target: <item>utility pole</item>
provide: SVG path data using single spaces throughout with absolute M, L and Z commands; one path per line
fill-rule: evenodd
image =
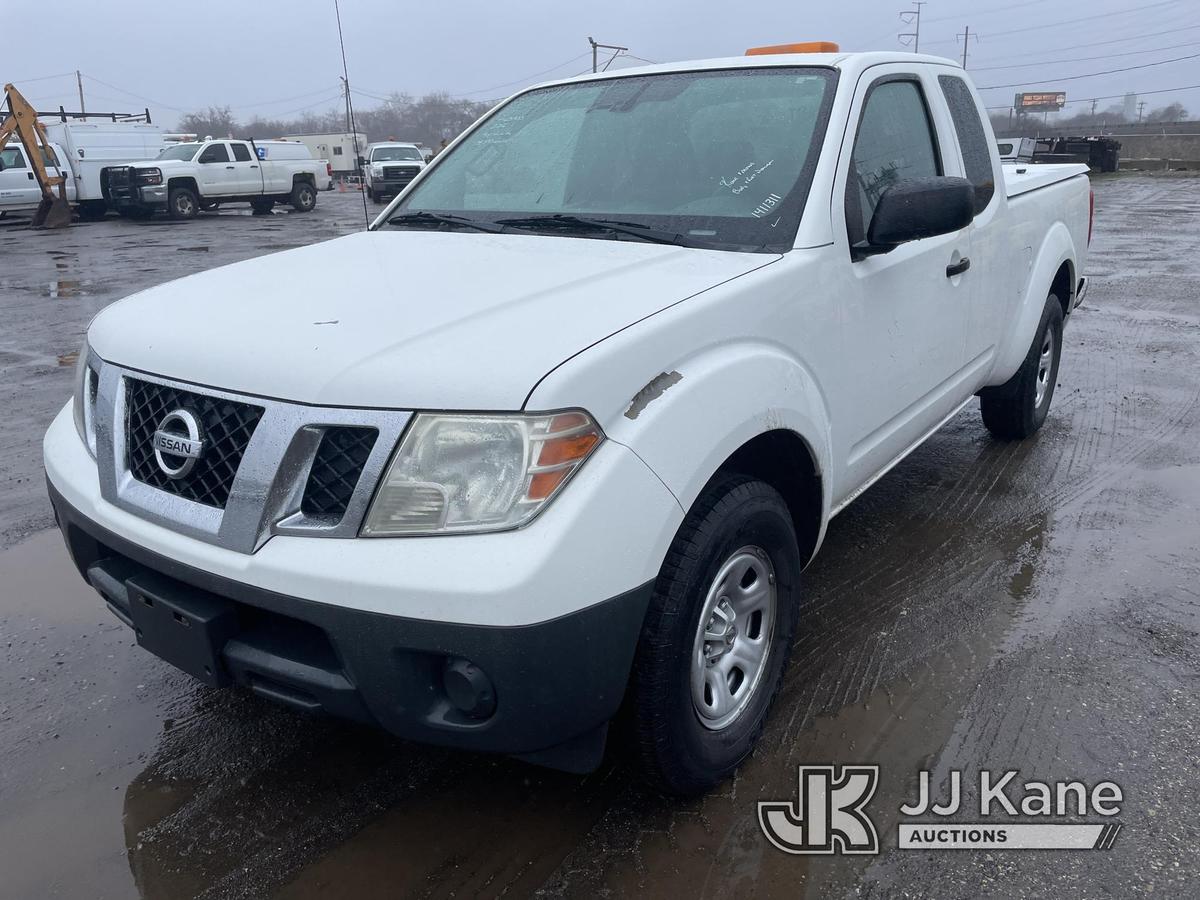
M 1141 123 L 1143 118 L 1143 111 L 1147 101 L 1139 101 L 1137 109 L 1138 117 L 1138 123 Z
M 80 113 L 86 113 L 86 109 L 84 101 L 84 95 L 81 74 L 79 70 L 76 70 L 77 83 L 78 89 L 80 108 Z
M 969 30 L 969 26 L 964 26 L 964 32 L 956 35 L 956 40 L 961 39 L 963 44 L 962 65 L 965 71 L 967 67 L 968 47 L 972 36 L 978 42 L 978 35 L 972 35 Z
M 350 108 L 350 93 L 347 79 L 339 75 L 339 79 L 342 83 L 345 104 L 346 126 L 347 133 L 353 131 L 351 124 L 352 120 Z
M 616 57 L 621 51 L 628 51 L 628 47 L 597 43 L 593 38 L 589 36 L 588 41 L 591 47 L 592 59 L 592 72 L 595 73 L 601 71 L 598 66 L 598 49 L 606 49 L 615 51 L 613 56 L 605 65 L 604 69 L 606 70 L 608 66 Z
M 914 53 L 919 53 L 919 43 L 921 8 L 928 0 L 913 0 L 912 5 L 916 8 L 913 10 L 900 12 L 899 17 L 904 24 L 915 26 L 912 32 L 898 34 L 898 38 L 907 47 L 910 42 L 903 39 L 909 38 L 914 47 Z

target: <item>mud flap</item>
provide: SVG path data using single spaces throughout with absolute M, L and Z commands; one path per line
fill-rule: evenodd
M 42 199 L 32 219 L 31 227 L 35 229 L 68 227 L 72 221 L 72 215 L 70 207 L 65 199 L 58 197 L 52 200 Z

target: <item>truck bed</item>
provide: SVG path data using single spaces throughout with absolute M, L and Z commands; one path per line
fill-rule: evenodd
M 1011 199 L 1017 196 L 1088 173 L 1089 169 L 1087 165 L 1079 164 L 1034 164 L 1018 162 L 1014 163 L 1006 162 L 1002 166 L 1007 196 Z

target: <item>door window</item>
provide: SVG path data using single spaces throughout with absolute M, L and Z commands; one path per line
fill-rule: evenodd
M 243 144 L 231 144 L 235 161 L 246 162 L 251 161 L 251 155 L 248 147 Z
M 209 145 L 201 154 L 198 161 L 200 163 L 216 163 L 229 162 L 230 158 L 225 144 L 221 143 Z
M 26 168 L 26 162 L 23 154 L 16 147 L 10 147 L 0 152 L 0 161 L 2 161 L 5 169 L 22 169 Z
M 920 86 L 915 80 L 899 79 L 878 82 L 869 89 L 861 117 L 847 178 L 846 211 L 848 235 L 851 246 L 864 242 L 879 198 L 893 184 L 902 179 L 941 175 L 942 171 L 932 124 Z

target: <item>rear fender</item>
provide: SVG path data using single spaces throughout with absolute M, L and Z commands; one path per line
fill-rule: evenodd
M 1031 260 L 1029 274 L 1023 286 L 1021 296 L 1009 330 L 1002 343 L 988 385 L 993 386 L 1005 383 L 1014 375 L 1024 359 L 1032 343 L 1045 306 L 1045 302 L 1059 268 L 1067 262 L 1071 273 L 1070 284 L 1075 285 L 1077 252 L 1069 230 L 1063 222 L 1057 221 L 1051 227 L 1036 252 L 1025 257 Z M 1072 299 L 1059 297 L 1060 302 Z

